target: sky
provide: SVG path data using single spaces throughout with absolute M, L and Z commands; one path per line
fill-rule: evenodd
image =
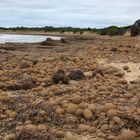
M 49 26 L 53 26 L 57 27 L 62 26 L 82 27 L 86 27 L 99 28 L 114 25 L 120 26 L 129 25 L 133 24 L 137 19 L 140 19 L 140 0 L 0 0 L 0 27 L 14 27 L 18 26 L 35 27 Z

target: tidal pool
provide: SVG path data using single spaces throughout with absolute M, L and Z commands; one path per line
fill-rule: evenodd
M 34 43 L 41 42 L 47 39 L 47 38 L 51 38 L 55 40 L 59 40 L 63 37 L 50 36 L 40 35 L 26 35 L 12 34 L 0 34 L 0 43 L 3 43 L 1 44 L 6 43 Z

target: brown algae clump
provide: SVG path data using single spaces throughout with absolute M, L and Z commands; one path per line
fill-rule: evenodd
M 65 70 L 59 70 L 54 74 L 52 79 L 55 84 L 59 84 L 57 83 L 62 82 L 64 84 L 69 84 L 69 80 L 64 71 Z
M 69 79 L 74 80 L 83 80 L 85 77 L 84 72 L 81 70 L 72 70 L 71 72 L 70 70 L 69 76 L 68 74 Z

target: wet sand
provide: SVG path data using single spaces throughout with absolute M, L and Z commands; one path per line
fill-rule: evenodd
M 91 38 L 75 37 L 69 37 L 65 40 L 61 41 L 53 41 L 41 43 L 25 44 L 0 44 L 0 139 L 13 140 L 51 140 L 55 139 L 74 140 L 126 140 L 140 140 L 140 57 L 140 42 L 139 38 L 121 37 L 96 36 Z M 61 83 L 55 84 L 51 79 L 58 69 L 65 71 L 67 77 L 72 70 L 80 70 L 84 72 L 84 77 L 78 80 L 77 74 L 75 80 L 69 80 L 68 84 Z

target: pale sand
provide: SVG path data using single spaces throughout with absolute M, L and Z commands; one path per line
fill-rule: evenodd
M 125 75 L 124 77 L 128 82 L 133 81 L 139 79 L 140 79 L 140 63 L 136 63 L 130 62 L 126 63 L 120 62 L 109 62 L 111 63 L 107 62 L 107 60 L 100 59 L 99 61 L 98 59 L 99 64 L 107 66 L 105 65 L 107 65 L 115 67 L 119 69 L 126 74 Z M 124 66 L 128 66 L 130 71 L 130 72 L 127 71 L 123 69 Z

